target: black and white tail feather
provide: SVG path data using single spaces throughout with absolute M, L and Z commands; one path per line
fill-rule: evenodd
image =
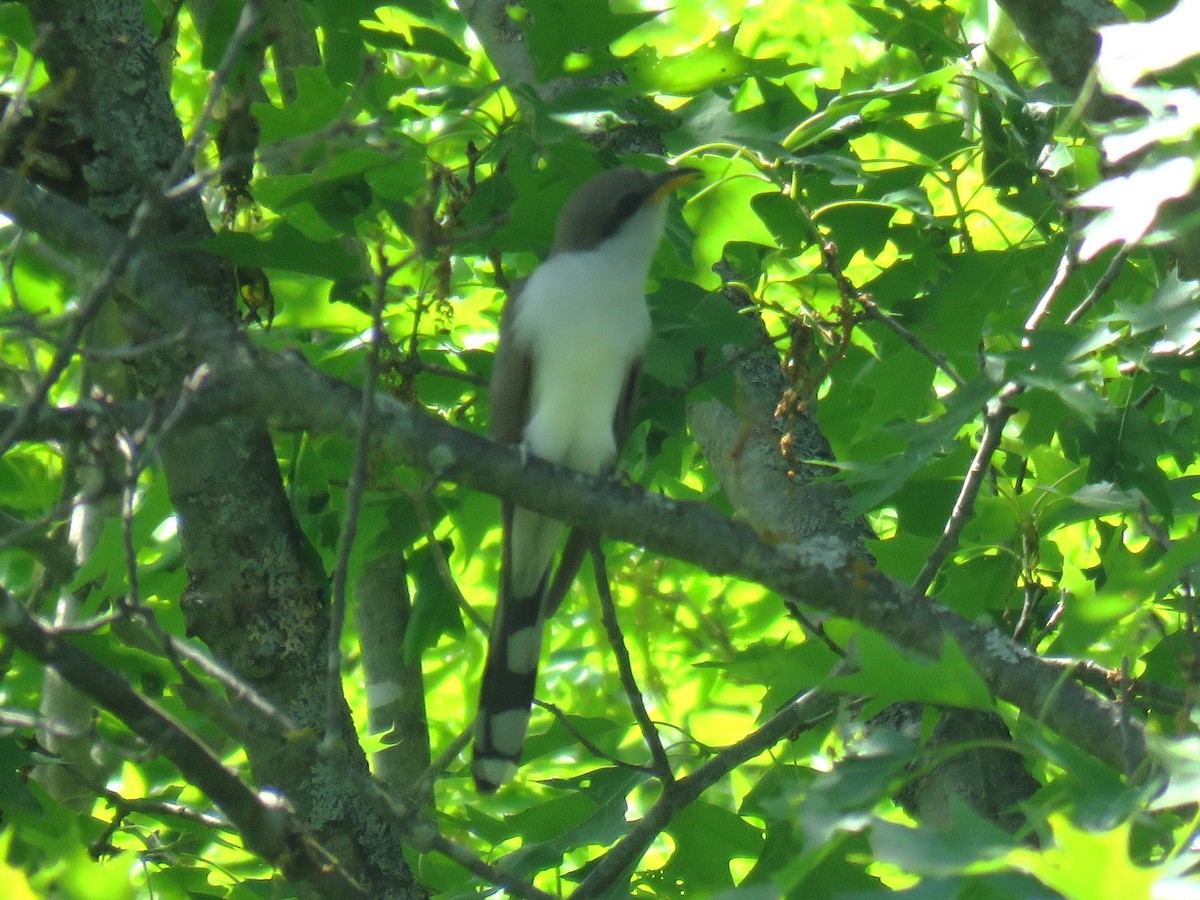
M 475 724 L 472 774 L 478 791 L 491 794 L 515 775 L 523 750 L 536 690 L 541 650 L 547 620 L 553 615 L 573 581 L 588 545 L 589 536 L 577 529 L 570 534 L 558 568 L 551 580 L 548 567 L 534 591 L 520 595 L 514 593 L 510 555 L 511 542 L 506 540 L 499 596 L 490 634 Z M 511 525 L 512 507 L 505 504 L 504 515 L 506 526 Z

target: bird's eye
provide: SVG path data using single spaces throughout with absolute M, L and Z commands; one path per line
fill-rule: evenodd
M 602 238 L 606 239 L 616 234 L 619 229 L 634 215 L 638 212 L 644 200 L 644 195 L 634 192 L 625 194 L 619 197 L 611 213 L 604 221 L 602 232 Z
M 618 223 L 622 223 L 627 220 L 635 214 L 641 206 L 644 199 L 643 195 L 636 193 L 628 193 L 619 198 L 614 211 L 614 220 Z

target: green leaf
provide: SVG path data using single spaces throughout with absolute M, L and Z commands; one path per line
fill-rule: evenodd
M 1134 864 L 1129 855 L 1130 825 L 1126 823 L 1108 831 L 1098 832 L 1085 830 L 1074 826 L 1064 814 L 1052 814 L 1048 819 L 1054 835 L 1052 844 L 1040 852 L 1023 848 L 1012 851 L 1008 858 L 1012 864 L 1036 877 L 1044 884 L 1069 896 L 1097 900 L 1125 900 L 1132 897 L 1150 897 L 1163 873 L 1159 870 Z
M 637 26 L 658 16 L 659 12 L 615 13 L 604 3 L 595 3 L 588 0 L 526 0 L 522 7 L 515 7 L 525 14 L 522 21 L 538 81 L 546 81 L 569 74 L 577 77 L 607 70 L 617 63 L 609 48 L 612 42 Z
M 366 61 L 366 55 L 363 45 L 363 29 L 359 21 L 373 11 L 372 4 L 362 2 L 338 0 L 318 0 L 316 6 L 320 12 L 324 37 L 322 52 L 326 71 L 331 83 L 353 85 L 359 81 Z
M 738 27 L 721 29 L 696 46 L 691 52 L 662 54 L 650 46 L 643 47 L 624 64 L 634 86 L 646 91 L 663 92 L 681 96 L 695 95 L 732 83 L 738 83 L 751 76 L 779 78 L 808 66 L 782 58 L 763 59 L 744 56 L 737 47 Z M 749 111 L 752 120 L 757 120 L 760 127 L 753 129 L 757 135 L 762 136 L 761 115 L 767 110 Z M 743 127 L 726 120 L 738 132 Z
M 1005 601 L 1016 595 L 1016 581 L 1019 571 L 1018 561 L 1011 553 L 1000 552 L 981 555 L 958 561 L 944 570 L 944 577 L 937 590 L 938 599 L 960 614 L 973 620 L 978 620 L 990 613 L 998 613 L 1008 605 Z M 996 527 L 989 532 L 997 538 L 1011 534 L 1011 529 Z
M 611 844 L 628 830 L 624 794 L 619 791 L 607 794 L 599 802 L 586 792 L 573 793 L 548 799 L 523 812 L 510 816 L 508 821 L 526 845 L 504 858 L 505 867 L 516 873 L 529 874 L 561 865 L 567 851 L 581 846 Z M 567 877 L 574 879 L 579 876 L 571 872 Z M 629 773 L 623 775 L 628 783 Z
M 921 98 L 921 93 L 938 91 L 958 75 L 958 65 L 945 67 L 908 80 L 901 81 L 891 85 L 849 92 L 832 100 L 825 109 L 819 111 L 792 130 L 781 143 L 791 152 L 798 152 L 828 136 L 849 117 L 861 116 L 868 121 L 886 118 L 898 113 L 914 111 L 922 106 L 928 106 L 933 97 Z
M 734 887 L 728 866 L 732 860 L 740 858 L 756 858 L 762 847 L 762 832 L 739 816 L 722 807 L 702 801 L 694 801 L 676 814 L 666 830 L 675 840 L 675 851 L 664 868 L 664 875 L 673 879 L 689 894 L 704 894 Z
M 851 9 L 873 27 L 876 39 L 889 44 L 895 44 L 912 50 L 923 58 L 935 53 L 941 56 L 957 58 L 964 55 L 966 48 L 960 43 L 947 37 L 943 10 L 935 6 L 929 8 L 907 3 L 891 3 L 891 10 L 851 3 Z
M 1159 352 L 1189 352 L 1200 339 L 1200 307 L 1197 302 L 1199 292 L 1195 281 L 1182 281 L 1176 272 L 1169 272 L 1147 302 L 1136 304 L 1119 302 L 1114 312 L 1104 317 L 1101 321 L 1115 325 L 1127 324 L 1131 335 L 1147 335 L 1159 338 L 1167 344 L 1155 346 Z
M 263 239 L 248 234 L 223 231 L 204 242 L 205 249 L 229 259 L 236 264 L 303 273 L 333 280 L 342 279 L 362 279 L 364 275 L 362 261 L 347 250 L 345 244 L 339 241 L 314 241 L 287 223 L 280 223 Z
M 916 744 L 894 732 L 878 730 L 872 734 L 872 745 L 860 749 L 860 755 L 844 757 L 831 771 L 820 773 L 801 797 L 799 817 L 807 846 L 820 846 L 826 844 L 839 832 L 859 832 L 871 822 L 870 810 L 881 800 L 893 794 L 897 779 L 914 758 L 917 750 Z
M 645 373 L 669 388 L 680 388 L 694 383 L 703 372 L 725 367 L 726 353 L 752 344 L 757 335 L 750 317 L 741 314 L 722 294 L 704 291 L 689 282 L 665 281 L 648 300 L 654 327 L 643 365 Z
M 12 811 L 16 810 L 29 815 L 40 815 L 43 809 L 28 786 L 25 778 L 21 776 L 21 771 L 31 769 L 35 761 L 29 750 L 19 745 L 12 735 L 0 736 L 0 813 L 3 813 L 6 821 L 11 821 Z M 1 861 L 4 854 L 0 854 Z
M 411 53 L 430 55 L 457 65 L 466 66 L 471 65 L 471 57 L 461 49 L 458 41 L 441 31 L 421 26 L 415 26 L 410 29 L 410 38 L 400 34 L 383 31 L 368 24 L 363 30 L 363 37 L 366 42 L 378 48 L 405 51 Z
M 852 508 L 857 514 L 874 508 L 889 498 L 917 472 L 929 467 L 931 475 L 962 469 L 967 454 L 960 450 L 954 457 L 945 455 L 964 424 L 975 416 L 997 388 L 990 376 L 983 375 L 943 399 L 947 406 L 945 413 L 927 424 L 890 423 L 880 430 L 877 417 L 894 414 L 894 405 L 890 410 L 886 400 L 877 400 L 858 422 L 863 441 L 871 444 L 855 451 L 863 458 L 882 457 L 880 462 L 869 464 L 838 464 L 842 477 L 854 490 Z M 888 444 L 880 439 L 886 434 L 897 439 Z M 879 430 L 870 432 L 872 425 Z
M 927 661 L 895 647 L 880 635 L 865 629 L 856 631 L 851 649 L 858 671 L 828 679 L 827 686 L 851 694 L 870 696 L 881 705 L 907 701 L 984 710 L 994 709 L 994 702 L 986 685 L 964 655 L 957 643 L 948 635 L 944 636 L 941 657 L 935 661 Z
M 752 242 L 774 247 L 774 237 L 757 218 L 746 217 L 745 212 L 758 194 L 778 192 L 778 188 L 765 179 L 754 165 L 740 159 L 726 161 L 701 159 L 688 162 L 704 170 L 703 184 L 721 184 L 721 190 L 702 191 L 692 198 L 684 209 L 684 216 L 696 237 L 693 253 L 697 258 L 715 260 L 721 258 L 725 244 L 732 242 Z
M 37 34 L 26 5 L 19 3 L 5 3 L 0 8 L 0 35 L 12 40 L 25 49 L 32 50 L 37 40 Z
M 929 876 L 996 871 L 1006 868 L 1008 854 L 1021 845 L 1011 835 L 973 812 L 964 803 L 952 798 L 950 804 L 950 822 L 943 828 L 920 827 L 912 828 L 884 821 L 876 821 L 870 828 L 870 841 L 877 858 L 893 863 L 908 872 Z
M 465 634 L 465 627 L 458 606 L 458 594 L 446 581 L 431 546 L 427 544 L 414 552 L 409 559 L 408 574 L 413 583 L 413 603 L 412 616 L 404 634 L 403 651 L 406 662 L 415 662 L 427 650 L 435 646 L 444 634 L 461 639 Z M 439 551 L 448 558 L 453 547 L 449 541 L 441 541 Z
M 314 133 L 330 125 L 341 115 L 350 96 L 350 88 L 332 84 L 324 69 L 297 67 L 294 71 L 297 87 L 297 100 L 282 109 L 267 103 L 254 103 L 251 109 L 261 126 L 260 139 L 263 145 L 274 143 Z

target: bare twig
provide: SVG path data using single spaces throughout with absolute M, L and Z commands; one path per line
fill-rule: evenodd
M 169 637 L 171 651 L 179 657 L 185 658 L 197 666 L 207 675 L 220 683 L 228 694 L 263 721 L 273 723 L 284 735 L 297 731 L 297 724 L 251 685 L 200 649 L 178 638 Z
M 1004 428 L 1016 410 L 1008 403 L 1025 390 L 1024 386 L 1014 382 L 1006 385 L 995 400 L 989 403 L 984 420 L 984 431 L 942 535 L 913 584 L 913 591 L 923 595 L 929 588 L 942 564 L 957 545 L 959 536 L 970 517 L 981 486 L 990 468 L 992 458 L 999 447 Z M 1069 246 L 1060 260 L 1053 278 L 1024 324 L 1026 333 L 1034 332 L 1046 318 L 1056 298 L 1076 268 L 1076 254 Z
M 964 481 L 938 543 L 928 557 L 925 564 L 911 587 L 916 594 L 925 594 L 942 564 L 957 545 L 959 537 L 971 514 L 980 489 L 991 464 L 992 458 L 999 446 L 1005 426 L 1015 411 L 1007 402 L 1023 390 L 1018 386 L 1010 384 L 991 405 L 985 419 L 984 431 L 978 448 L 970 464 Z
M 824 268 L 837 284 L 840 296 L 846 301 L 855 303 L 862 311 L 862 315 L 882 324 L 898 336 L 920 354 L 928 359 L 957 386 L 963 387 L 966 383 L 945 355 L 934 351 L 917 335 L 897 321 L 895 317 L 883 311 L 869 294 L 860 291 L 844 272 L 837 258 L 835 245 L 825 240 L 816 224 L 810 218 L 809 223 L 811 231 L 820 249 Z
M 1051 281 L 1025 322 L 1024 328 L 1025 332 L 1032 332 L 1037 328 L 1047 315 L 1053 303 L 1077 265 L 1078 258 L 1074 248 L 1069 244 L 1062 256 Z
M 567 714 L 553 703 L 535 699 L 534 703 L 552 714 L 567 731 L 591 754 L 596 757 L 607 761 L 618 767 L 640 772 L 650 775 L 658 775 L 657 770 L 653 767 L 628 762 L 611 755 L 600 748 L 584 735 L 570 720 Z
M 443 773 L 469 743 L 473 734 L 473 729 L 468 726 L 459 733 L 427 768 L 412 784 L 400 809 L 403 815 L 408 815 L 422 806 L 432 795 L 437 777 Z
M 724 749 L 689 775 L 672 783 L 664 784 L 663 794 L 640 821 L 597 863 L 573 895 L 574 900 L 603 896 L 612 891 L 625 872 L 632 867 L 677 813 L 736 767 L 764 752 L 784 738 L 810 727 L 833 711 L 835 700 L 833 694 L 814 689 L 806 692 L 787 704 L 768 721 L 740 741 Z
M 655 774 L 667 785 L 673 782 L 674 776 L 669 759 L 663 747 L 655 725 L 648 714 L 632 668 L 631 659 L 622 634 L 609 584 L 604 557 L 598 539 L 593 541 L 590 550 L 594 566 L 596 587 L 599 594 L 604 627 L 610 644 L 616 657 L 620 678 L 631 705 L 632 710 L 651 755 Z
M 1065 320 L 1066 325 L 1076 324 L 1107 291 L 1119 275 L 1128 257 L 1128 250 L 1122 249 L 1113 258 L 1104 272 L 1085 298 L 1069 313 Z
M 789 613 L 809 636 L 818 639 L 833 653 L 840 658 L 845 658 L 847 652 L 829 636 L 822 622 L 815 621 L 807 615 L 796 601 L 789 597 L 781 597 L 782 601 Z
M 490 630 L 487 622 L 462 593 L 458 586 L 441 543 L 436 537 L 433 520 L 429 510 L 428 495 L 433 487 L 431 483 L 409 493 L 421 524 L 433 561 L 446 588 L 455 598 L 457 606 L 481 634 L 487 635 Z
M 134 537 L 134 512 L 137 493 L 138 476 L 141 468 L 139 461 L 142 445 L 138 437 L 127 432 L 123 432 L 117 436 L 118 447 L 125 458 L 125 479 L 122 491 L 120 509 L 122 528 L 122 539 L 128 587 L 123 599 L 118 601 L 127 612 L 140 606 L 140 595 L 138 575 L 137 552 Z
M 884 312 L 873 299 L 861 295 L 859 300 L 865 315 L 869 318 L 882 324 L 911 346 L 916 351 L 931 361 L 958 387 L 966 386 L 966 382 L 949 361 L 945 354 L 933 351 L 925 342 L 909 329 L 899 323 L 894 316 Z
M 1167 686 L 1149 679 L 1129 677 L 1127 673 L 1103 667 L 1093 661 L 1064 657 L 1043 657 L 1045 664 L 1062 669 L 1076 679 L 1108 697 L 1117 698 L 1124 689 L 1128 688 L 1131 697 L 1136 699 L 1149 708 L 1163 715 L 1175 715 L 1189 704 L 1188 691 Z
M 377 249 L 378 270 L 372 307 L 372 321 L 364 382 L 361 393 L 359 414 L 361 421 L 354 460 L 346 493 L 346 508 L 343 524 L 338 540 L 331 590 L 332 595 L 327 657 L 327 724 L 324 742 L 328 744 L 338 740 L 343 716 L 344 699 L 341 682 L 341 639 L 344 625 L 349 561 L 357 531 L 359 513 L 368 475 L 368 454 L 372 437 L 376 392 L 384 334 L 382 317 L 387 298 L 387 285 L 398 267 L 387 262 L 382 248 Z
M 531 900 L 557 900 L 553 896 L 495 866 L 491 865 L 465 847 L 435 831 L 428 836 L 428 847 L 440 853 L 474 874 L 485 883 L 504 888 L 510 895 Z
M 119 818 L 130 812 L 137 812 L 158 817 L 175 817 L 199 824 L 214 830 L 233 830 L 232 824 L 224 818 L 189 807 L 176 801 L 151 797 L 133 799 L 125 797 L 115 791 L 82 778 L 88 788 L 98 795 L 104 797 L 105 801 L 116 810 Z

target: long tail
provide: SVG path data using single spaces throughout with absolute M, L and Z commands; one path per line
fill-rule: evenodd
M 490 635 L 475 724 L 473 775 L 478 792 L 491 794 L 514 776 L 520 762 L 535 693 L 546 619 L 553 615 L 573 581 L 593 536 L 575 529 L 571 532 L 552 580 L 550 576 L 562 526 L 526 510 L 504 508 L 505 540 L 499 595 Z
M 512 778 L 517 769 L 525 740 L 536 686 L 543 630 L 542 607 L 545 580 L 537 592 L 523 597 L 508 596 L 502 591 L 491 630 L 475 725 L 474 752 L 472 771 L 477 790 L 483 793 L 492 793 Z

